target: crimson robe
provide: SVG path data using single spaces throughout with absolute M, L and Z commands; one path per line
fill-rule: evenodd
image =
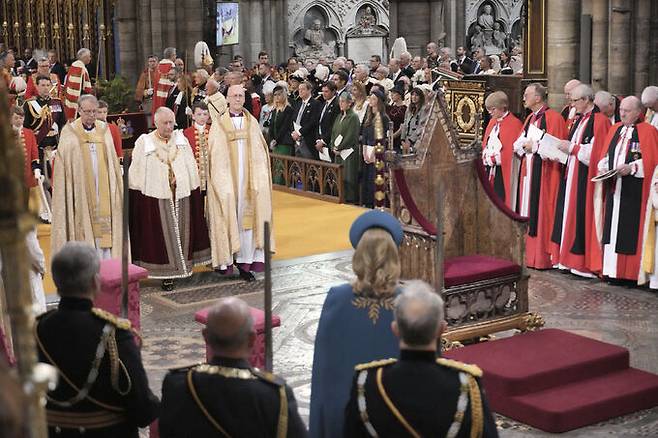
M 200 179 L 200 189 L 203 195 L 206 192 L 209 173 L 209 146 L 208 148 L 209 132 L 210 126 L 206 125 L 204 132 L 205 132 L 206 144 L 206 150 L 205 159 L 199 148 L 197 141 L 198 136 L 197 131 L 196 124 L 193 125 L 183 130 L 183 133 L 189 142 L 196 161 Z
M 529 159 L 527 154 L 523 154 L 519 179 L 521 183 L 528 172 L 524 161 L 531 159 L 532 170 L 529 193 L 525 195 L 519 182 L 518 206 L 522 204 L 523 197 L 529 196 L 529 205 L 528 212 L 529 222 L 528 233 L 526 237 L 526 265 L 531 268 L 542 269 L 548 269 L 553 266 L 549 252 L 551 235 L 553 226 L 553 212 L 555 207 L 561 167 L 560 163 L 542 159 L 536 151 Z M 526 134 L 530 123 L 538 124 L 538 128 L 560 139 L 565 139 L 568 134 L 565 123 L 560 113 L 545 107 L 538 111 L 537 116 L 533 113 L 526 118 L 523 129 Z
M 110 131 L 112 137 L 115 150 L 121 164 L 123 158 L 122 139 L 121 132 L 120 128 L 116 124 L 112 123 L 108 123 L 108 127 Z
M 586 261 L 589 250 L 587 243 L 587 236 L 590 231 L 592 218 L 592 204 L 587 195 L 589 186 L 593 184 L 590 180 L 589 171 L 592 167 L 597 168 L 601 149 L 610 127 L 610 121 L 605 116 L 594 109 L 589 115 L 577 116 L 571 128 L 569 137 L 572 145 L 569 160 L 563 169 L 560 189 L 566 196 L 558 196 L 558 201 L 555 212 L 551 252 L 552 262 L 566 268 L 585 273 L 589 271 Z M 580 146 L 591 144 L 591 152 L 587 160 L 588 151 Z M 595 253 L 601 253 L 594 248 Z
M 505 195 L 500 198 L 509 206 L 512 207 L 511 199 L 513 200 L 511 178 L 514 173 L 512 168 L 519 165 L 514 156 L 513 145 L 519 134 L 523 128 L 522 122 L 509 111 L 503 118 L 500 124 L 498 137 L 502 144 L 500 164 L 496 166 L 494 179 L 502 177 L 503 193 Z M 491 119 L 485 131 L 483 139 L 483 151 L 487 144 L 490 136 L 498 120 Z M 500 196 L 499 190 L 495 192 Z M 496 185 L 494 181 L 494 190 Z
M 24 153 L 25 181 L 28 188 L 36 187 L 37 183 L 33 173 L 35 169 L 39 168 L 39 156 L 36 138 L 32 130 L 25 128 L 21 128 L 22 143 L 24 148 Z
M 639 274 L 643 243 L 643 233 L 646 205 L 651 189 L 651 177 L 658 162 L 658 131 L 652 126 L 644 121 L 636 124 L 629 143 L 635 143 L 639 143 L 639 152 L 642 163 L 643 178 L 637 178 L 632 175 L 611 178 L 602 183 L 604 192 L 605 201 L 603 211 L 597 211 L 599 215 L 604 214 L 602 245 L 603 258 L 605 258 L 605 244 L 614 245 L 614 252 L 616 256 L 616 274 L 613 278 L 637 281 Z M 600 154 L 603 158 L 607 153 L 609 160 L 608 169 L 614 168 L 614 155 L 623 127 L 623 123 L 617 123 L 609 131 L 605 141 L 606 149 Z M 618 179 L 622 179 L 619 197 L 619 216 L 614 224 L 615 194 Z M 626 149 L 625 164 L 637 160 L 638 152 L 631 151 L 631 144 Z M 602 269 L 605 276 L 605 263 L 602 259 L 599 266 L 594 264 L 594 268 Z M 616 240 L 612 241 L 613 234 L 616 234 Z M 613 228 L 618 233 L 613 233 Z
M 67 120 L 73 120 L 76 118 L 78 106 L 78 101 L 81 95 L 86 94 L 93 94 L 93 89 L 91 83 L 89 74 L 85 64 L 81 61 L 77 59 L 71 66 L 66 77 L 63 94 L 64 108 Z

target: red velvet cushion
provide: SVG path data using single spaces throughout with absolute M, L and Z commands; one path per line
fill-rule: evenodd
M 487 256 L 476 255 L 456 257 L 445 260 L 444 265 L 444 283 L 445 287 L 450 287 L 508 275 L 519 274 L 521 269 L 519 265 L 509 261 Z
M 255 329 L 258 334 L 264 333 L 264 322 L 265 322 L 264 318 L 265 316 L 264 311 L 256 308 L 250 307 L 251 314 L 253 319 Z M 195 313 L 195 321 L 205 325 L 207 321 L 207 316 L 210 308 L 205 308 L 200 310 Z M 272 314 L 272 326 L 276 327 L 280 326 L 281 322 L 279 315 Z

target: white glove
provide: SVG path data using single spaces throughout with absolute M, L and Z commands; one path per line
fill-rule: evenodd
M 38 169 L 38 168 L 34 170 L 34 176 L 37 181 L 42 182 L 43 180 L 43 176 L 41 173 L 41 169 Z
M 146 97 L 149 97 L 153 95 L 154 91 L 152 88 L 148 88 L 150 89 L 146 89 L 144 94 L 145 94 Z

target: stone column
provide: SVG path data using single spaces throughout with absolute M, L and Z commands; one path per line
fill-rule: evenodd
M 399 29 L 398 31 L 398 0 L 392 0 L 389 5 L 389 48 L 392 47 L 395 40 L 398 36 Z
M 609 5 L 607 0 L 593 1 L 591 10 L 592 16 L 592 65 L 591 69 L 592 77 L 592 85 L 595 91 L 603 90 L 607 90 L 608 53 L 608 17 Z
M 258 54 L 263 48 L 263 9 L 262 0 L 252 0 L 250 6 L 249 22 L 250 22 L 249 42 L 250 50 L 250 57 L 244 60 L 250 64 L 257 62 Z
M 442 38 L 443 42 L 441 45 L 445 46 L 444 21 L 446 5 L 446 1 L 442 0 L 432 0 L 430 6 L 430 41 L 439 44 L 439 38 Z M 425 47 L 423 53 L 426 49 Z
M 614 94 L 628 95 L 631 91 L 631 64 L 632 6 L 632 0 L 611 0 L 611 4 L 609 48 L 608 58 L 615 61 L 608 64 L 608 91 Z
M 642 91 L 649 83 L 649 68 L 650 46 L 649 42 L 651 37 L 650 29 L 651 7 L 651 0 L 637 0 L 636 4 L 637 8 L 634 15 L 634 59 L 634 67 L 633 90 L 634 94 L 640 95 Z
M 547 23 L 546 28 L 546 57 L 549 94 L 549 105 L 553 108 L 560 108 L 565 104 L 563 88 L 565 83 L 577 76 L 578 60 L 578 50 L 580 11 L 580 2 L 576 0 L 551 0 L 546 2 Z
M 117 35 L 119 58 L 117 73 L 127 78 L 128 82 L 131 86 L 136 82 L 139 70 L 142 64 L 139 56 L 137 40 L 138 40 L 137 32 L 138 31 L 136 9 L 140 6 L 132 1 L 121 1 L 117 3 L 115 13 L 115 27 L 114 31 Z

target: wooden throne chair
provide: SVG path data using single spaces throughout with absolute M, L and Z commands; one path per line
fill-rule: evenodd
M 541 316 L 528 312 L 528 273 L 525 264 L 525 238 L 527 218 L 520 216 L 510 209 L 497 197 L 488 183 L 486 173 L 480 157 L 481 118 L 485 91 L 484 82 L 443 81 L 444 92 L 438 91 L 430 96 L 426 126 L 413 154 L 398 154 L 389 149 L 385 155 L 388 162 L 388 194 L 392 214 L 402 222 L 405 235 L 400 251 L 403 279 L 424 279 L 443 293 L 448 329 L 444 337 L 447 343 L 457 345 L 462 341 L 482 338 L 497 332 L 514 329 L 525 331 L 541 327 L 543 323 Z

